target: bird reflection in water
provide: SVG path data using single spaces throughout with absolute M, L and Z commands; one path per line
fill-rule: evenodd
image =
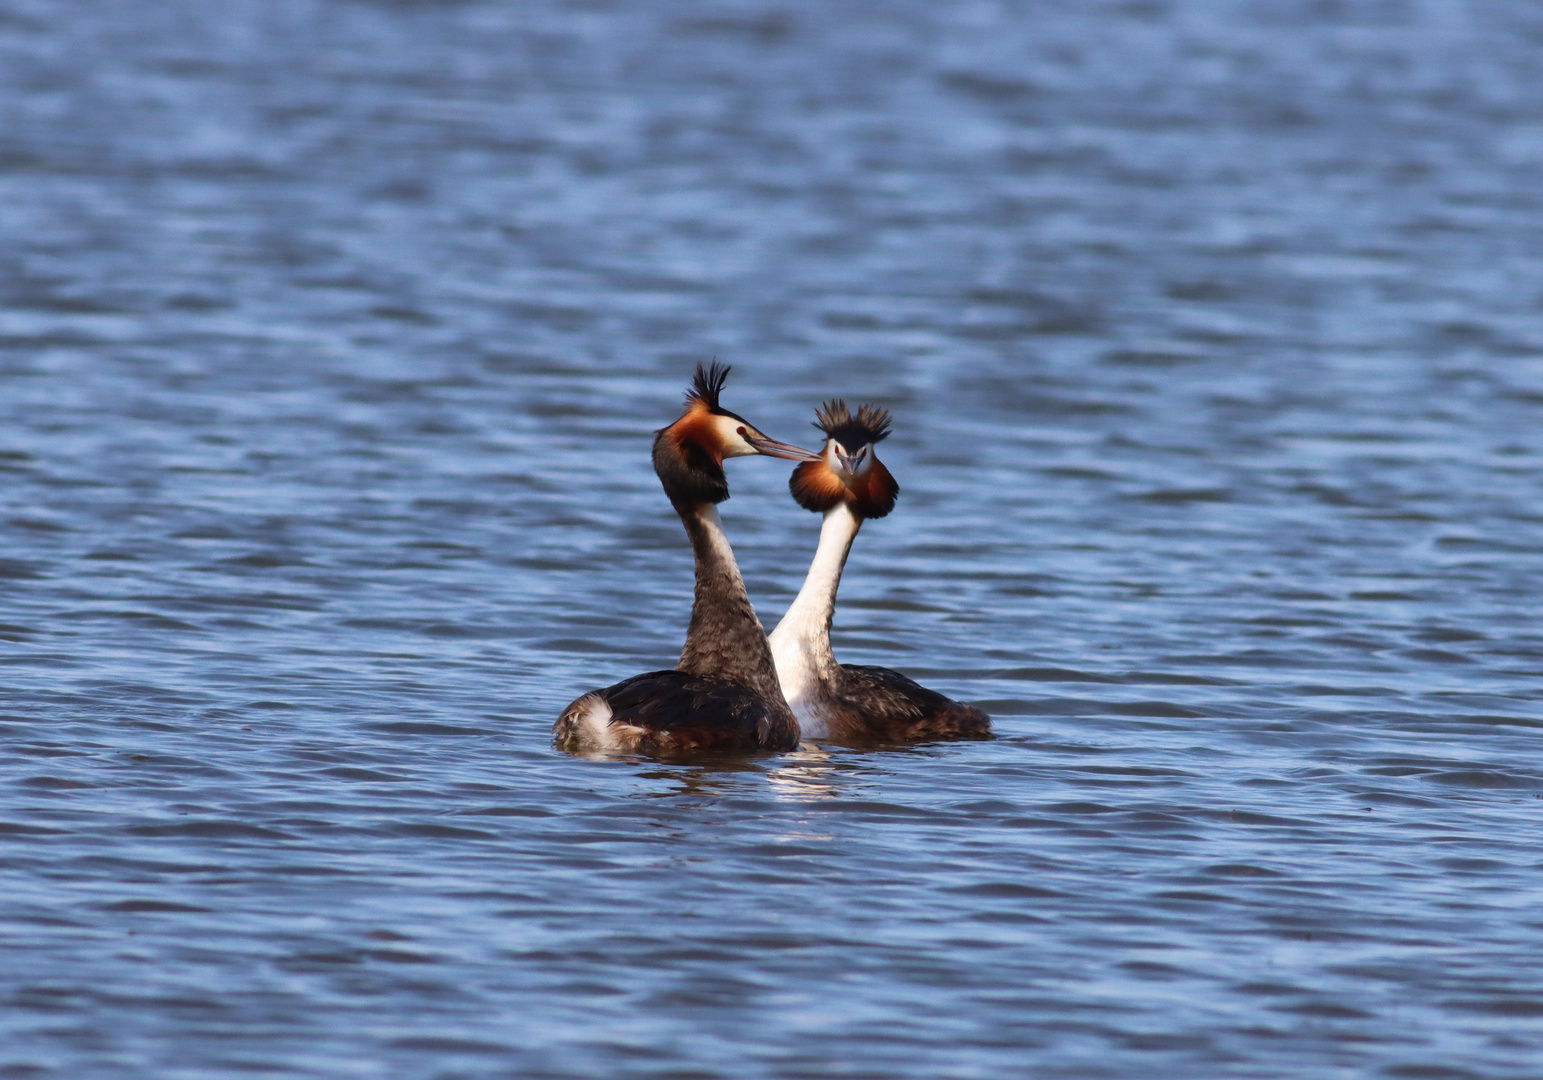
M 803 802 L 818 801 L 839 797 L 837 783 L 846 769 L 837 766 L 830 753 L 809 742 L 803 742 L 796 751 L 784 755 L 770 764 L 766 771 L 766 778 L 778 799 Z
M 703 797 L 715 800 L 728 796 L 753 794 L 754 789 L 745 784 L 746 777 L 763 775 L 773 795 L 780 801 L 809 802 L 839 797 L 841 777 L 855 766 L 842 763 L 825 750 L 806 742 L 797 750 L 769 760 L 762 755 L 695 755 L 691 760 L 649 769 L 638 774 L 641 779 L 666 782 L 666 786 L 639 792 L 637 797 L 649 799 L 678 799 L 682 797 Z M 639 756 L 590 751 L 581 756 L 593 758 L 611 757 L 619 760 L 650 761 Z
M 743 775 L 759 773 L 758 760 L 748 755 L 714 755 L 710 757 L 699 755 L 689 762 L 648 769 L 637 773 L 640 779 L 664 782 L 664 786 L 637 793 L 637 797 L 648 799 L 678 799 L 682 797 L 704 797 L 716 802 L 724 797 L 745 793 Z M 632 760 L 643 762 L 652 760 L 638 755 L 626 755 Z

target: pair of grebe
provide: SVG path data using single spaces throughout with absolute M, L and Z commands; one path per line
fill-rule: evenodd
M 853 415 L 843 401 L 827 402 L 815 415 L 827 441 L 819 454 L 770 439 L 719 403 L 729 368 L 715 362 L 707 371 L 699 365 L 681 417 L 655 435 L 653 466 L 691 541 L 695 557 L 695 597 L 682 658 L 675 669 L 645 673 L 579 697 L 565 709 L 552 729 L 557 745 L 570 750 L 674 754 L 705 750 L 793 750 L 802 737 L 848 743 L 988 737 L 990 719 L 981 711 L 949 699 L 885 668 L 837 664 L 828 640 L 841 573 L 862 521 L 887 515 L 894 506 L 899 486 L 876 456 L 876 444 L 889 434 L 888 412 L 865 404 Z M 723 461 L 753 454 L 799 461 L 789 485 L 800 506 L 823 515 L 820 543 L 804 585 L 782 621 L 768 638 L 752 607 L 716 507 L 729 496 Z

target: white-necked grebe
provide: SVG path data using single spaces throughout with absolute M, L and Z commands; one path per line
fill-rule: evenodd
M 802 589 L 769 638 L 780 684 L 805 738 L 851 743 L 990 737 L 990 718 L 982 711 L 923 687 L 904 675 L 885 668 L 837 663 L 829 642 L 837 590 L 852 544 L 864 520 L 885 517 L 894 506 L 900 487 L 876 455 L 876 444 L 889 434 L 889 412 L 864 403 L 854 417 L 844 401 L 835 400 L 818 409 L 816 425 L 827 435 L 822 454 L 797 466 L 788 484 L 795 500 L 805 509 L 823 514 L 820 542 Z

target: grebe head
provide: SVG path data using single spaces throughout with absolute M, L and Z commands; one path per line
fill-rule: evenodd
M 684 414 L 676 421 L 656 434 L 652 461 L 669 498 L 677 507 L 705 502 L 718 503 L 730 497 L 722 462 L 731 457 L 762 455 L 798 461 L 817 461 L 819 454 L 769 438 L 740 416 L 721 407 L 719 397 L 731 367 L 714 361 L 707 370 L 698 363 L 692 385 L 686 390 Z
M 876 454 L 876 444 L 889 435 L 890 415 L 887 410 L 870 404 L 862 404 L 854 417 L 844 400 L 832 400 L 817 409 L 815 425 L 826 434 L 826 443 L 817 460 L 803 462 L 795 470 L 788 484 L 795 500 L 807 510 L 822 513 L 844 502 L 859 519 L 880 518 L 892 511 L 899 490 L 898 485 Z

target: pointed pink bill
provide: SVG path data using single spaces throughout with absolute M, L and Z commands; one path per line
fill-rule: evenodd
M 758 454 L 795 461 L 820 461 L 820 454 L 793 445 L 768 438 L 761 434 L 744 431 L 742 436 Z

